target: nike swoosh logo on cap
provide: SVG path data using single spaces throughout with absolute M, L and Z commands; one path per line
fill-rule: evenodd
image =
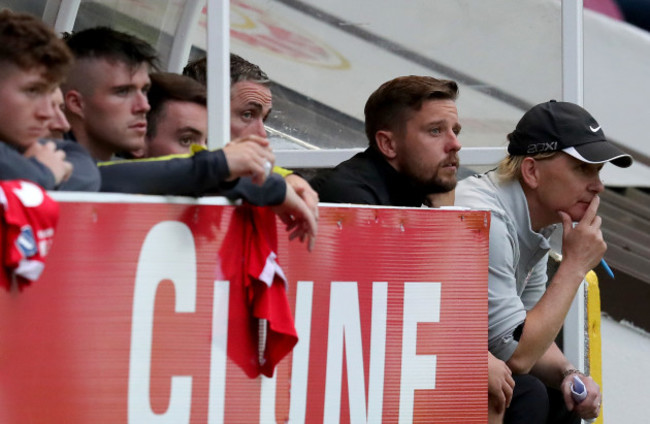
M 601 126 L 599 126 L 595 128 L 594 128 L 591 126 L 589 126 L 589 128 L 591 131 L 595 133 L 596 132 L 600 130 L 601 128 Z

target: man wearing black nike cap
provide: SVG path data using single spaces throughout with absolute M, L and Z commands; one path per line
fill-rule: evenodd
M 600 125 L 586 110 L 576 104 L 551 100 L 533 107 L 522 118 L 515 129 L 508 137 L 509 141 L 508 152 L 511 156 L 523 156 L 556 151 L 561 151 L 583 162 L 595 164 L 610 162 L 619 167 L 630 167 L 633 158 L 608 142 Z
M 604 188 L 598 174 L 607 161 L 622 168 L 632 164 L 631 157 L 607 141 L 600 125 L 585 109 L 572 103 L 551 101 L 534 106 L 526 112 L 508 138 L 508 155 L 495 170 L 460 181 L 456 190 L 456 205 L 491 210 L 491 218 L 488 287 L 488 310 L 489 314 L 488 347 L 491 355 L 506 363 L 513 374 L 515 385 L 510 405 L 505 411 L 504 423 L 571 423 L 599 416 L 601 395 L 598 385 L 574 367 L 554 343 L 572 301 L 586 273 L 598 264 L 606 249 L 601 230 L 601 219 L 597 214 L 600 193 Z M 546 270 L 550 235 L 561 222 L 563 229 L 563 260 L 548 287 Z M 576 376 L 585 384 L 588 394 L 584 401 L 576 403 L 571 396 L 571 384 Z M 507 404 L 502 396 L 490 390 L 490 406 L 501 412 Z

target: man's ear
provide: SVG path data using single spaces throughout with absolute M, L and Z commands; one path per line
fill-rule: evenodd
M 522 182 L 526 184 L 529 188 L 535 189 L 539 186 L 540 180 L 540 171 L 539 164 L 536 160 L 531 157 L 525 157 L 521 165 L 521 174 Z
M 65 109 L 67 113 L 78 116 L 83 119 L 84 115 L 84 106 L 83 95 L 79 91 L 75 90 L 68 90 L 64 95 Z
M 396 149 L 396 142 L 393 133 L 390 131 L 385 130 L 381 130 L 376 132 L 375 137 L 376 144 L 379 150 L 387 160 L 391 160 L 396 158 L 397 154 Z

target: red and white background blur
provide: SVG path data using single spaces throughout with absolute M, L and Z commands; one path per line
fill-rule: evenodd
M 278 261 L 288 279 L 287 294 L 300 341 L 278 365 L 272 378 L 249 378 L 227 354 L 230 282 L 218 279 L 218 258 L 236 206 L 200 204 L 61 201 L 56 237 L 41 278 L 22 291 L 0 291 L 0 423 L 251 423 L 256 422 L 327 423 L 388 422 L 483 423 L 487 421 L 487 281 L 489 212 L 477 211 L 378 208 L 321 207 L 317 246 L 311 253 L 297 241 L 289 242 L 282 224 L 277 220 Z

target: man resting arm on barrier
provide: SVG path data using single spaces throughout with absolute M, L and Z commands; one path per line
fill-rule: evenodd
M 231 81 L 230 100 L 231 117 L 230 124 L 230 137 L 236 139 L 250 135 L 266 138 L 265 122 L 270 115 L 272 108 L 272 93 L 270 89 L 270 80 L 265 72 L 258 66 L 231 52 L 230 57 L 230 77 Z M 273 171 L 282 175 L 287 183 L 307 205 L 317 218 L 318 215 L 318 195 L 304 178 L 290 170 L 275 167 Z M 207 82 L 207 58 L 203 57 L 189 63 L 183 70 L 183 74 L 195 80 L 204 86 Z
M 65 110 L 72 129 L 67 136 L 85 147 L 97 161 L 110 161 L 117 153 L 139 151 L 145 147 L 145 137 L 148 131 L 147 114 L 151 110 L 147 96 L 151 83 L 149 73 L 156 61 L 156 52 L 150 45 L 134 36 L 100 26 L 77 32 L 65 40 L 77 59 L 64 86 Z M 102 164 L 100 170 L 102 177 L 101 191 L 148 194 L 189 195 L 219 194 L 234 198 L 242 198 L 256 205 L 276 206 L 284 211 L 281 216 L 301 239 L 315 237 L 317 215 L 296 200 L 295 192 L 278 176 L 266 177 L 266 170 L 273 161 L 273 156 L 267 141 L 251 139 L 236 144 L 230 149 L 232 164 L 227 162 L 225 151 L 201 152 L 185 157 L 168 157 L 146 161 L 125 161 Z M 264 181 L 263 187 L 255 184 L 251 178 L 241 178 L 231 183 L 227 180 L 250 174 L 258 182 Z

